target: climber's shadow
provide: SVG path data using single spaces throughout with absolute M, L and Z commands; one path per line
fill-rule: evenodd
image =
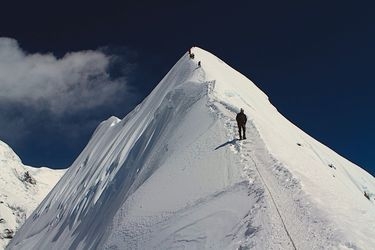
M 230 141 L 228 141 L 216 147 L 215 150 L 219 149 L 228 145 L 233 145 L 238 141 L 240 140 L 238 139 L 234 139 Z

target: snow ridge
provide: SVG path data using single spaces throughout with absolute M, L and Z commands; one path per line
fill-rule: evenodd
M 223 144 L 215 149 L 219 149 L 225 146 L 229 145 L 233 153 L 240 155 L 240 164 L 242 165 L 244 177 L 251 183 L 257 185 L 253 185 L 248 189 L 262 189 L 268 198 L 263 209 L 269 208 L 269 210 L 262 211 L 264 218 L 269 214 L 277 215 L 272 222 L 268 221 L 269 224 L 278 225 L 278 229 L 272 233 L 274 238 L 282 238 L 284 233 L 287 238 L 283 240 L 283 249 L 302 249 L 319 248 L 324 249 L 333 247 L 338 238 L 335 234 L 334 227 L 327 221 L 322 218 L 322 211 L 318 211 L 309 205 L 308 198 L 301 190 L 300 182 L 279 162 L 271 156 L 264 144 L 257 129 L 254 124 L 250 119 L 248 126 L 249 141 L 241 141 L 234 139 Z M 224 102 L 218 102 L 214 101 L 212 104 L 217 115 L 226 120 L 225 125 L 228 138 L 235 138 L 237 134 L 237 128 L 234 110 Z M 254 247 L 258 249 L 268 249 L 281 248 L 270 243 L 265 246 L 259 246 L 259 243 L 244 243 L 239 247 Z M 272 232 L 272 229 L 266 229 L 267 233 Z M 293 241 L 294 236 L 297 240 L 298 244 Z M 286 216 L 292 211 L 292 216 Z M 325 237 L 328 241 L 322 241 Z M 300 239 L 309 239 L 304 241 Z M 273 240 L 267 240 L 271 243 Z
M 186 52 L 146 99 L 121 121 L 113 117 L 102 123 L 97 129 L 87 146 L 54 189 L 26 222 L 9 245 L 9 249 L 129 249 L 349 249 L 369 249 L 375 242 L 372 236 L 375 232 L 375 216 L 374 199 L 375 181 L 373 177 L 312 138 L 287 120 L 270 104 L 267 96 L 245 77 L 215 56 L 197 47 L 192 49 L 196 59 L 190 59 Z M 248 116 L 247 141 L 236 140 L 237 133 L 235 115 L 242 106 Z M 370 194 L 370 201 L 363 196 L 364 190 Z

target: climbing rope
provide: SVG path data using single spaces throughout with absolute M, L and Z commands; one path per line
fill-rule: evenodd
M 283 226 L 286 232 L 286 233 L 290 240 L 294 249 L 297 250 L 296 246 L 287 228 L 279 210 L 274 198 L 271 192 L 262 175 L 259 170 L 257 165 L 253 158 L 250 155 L 250 158 L 254 164 L 255 168 L 259 175 L 261 179 L 262 184 L 263 183 L 267 190 L 275 207 L 277 212 L 279 216 Z

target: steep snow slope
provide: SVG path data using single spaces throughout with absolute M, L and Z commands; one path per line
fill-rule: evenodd
M 195 61 L 183 56 L 147 98 L 132 112 L 122 120 L 112 117 L 99 126 L 87 146 L 54 189 L 26 222 L 9 245 L 9 249 L 249 249 L 370 249 L 375 243 L 375 208 L 374 203 L 375 181 L 372 176 L 307 135 L 284 118 L 269 102 L 267 96 L 249 80 L 213 55 L 198 48 L 194 48 Z M 234 116 L 241 106 L 250 118 L 247 125 L 248 140 L 238 142 Z M 371 201 L 364 197 L 363 191 L 369 192 Z M 202 61 L 202 67 L 197 67 L 197 61 Z
M 24 166 L 19 158 L 10 147 L 0 140 L 0 167 L 1 171 L 0 176 L 0 249 L 4 249 L 9 242 L 11 237 L 24 222 L 26 219 L 54 186 L 66 170 L 54 170 L 46 168 L 35 168 L 27 166 Z M 25 180 L 25 174 L 28 170 L 30 177 L 29 182 L 32 178 L 34 185 Z

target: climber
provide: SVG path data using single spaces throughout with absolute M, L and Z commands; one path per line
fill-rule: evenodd
M 240 111 L 241 112 L 237 114 L 236 119 L 239 131 L 240 140 L 245 139 L 246 139 L 246 134 L 245 136 L 246 128 L 245 126 L 247 121 L 247 117 L 244 113 L 244 111 L 241 107 Z M 243 135 L 242 137 L 241 130 L 243 130 Z
M 365 190 L 364 192 L 364 195 L 369 201 L 370 199 L 369 192 L 368 194 Z
M 192 49 L 194 47 L 191 47 L 190 49 L 189 47 L 188 54 L 190 59 L 194 59 L 194 54 L 192 53 Z
M 201 67 L 201 61 L 198 61 L 198 67 Z

